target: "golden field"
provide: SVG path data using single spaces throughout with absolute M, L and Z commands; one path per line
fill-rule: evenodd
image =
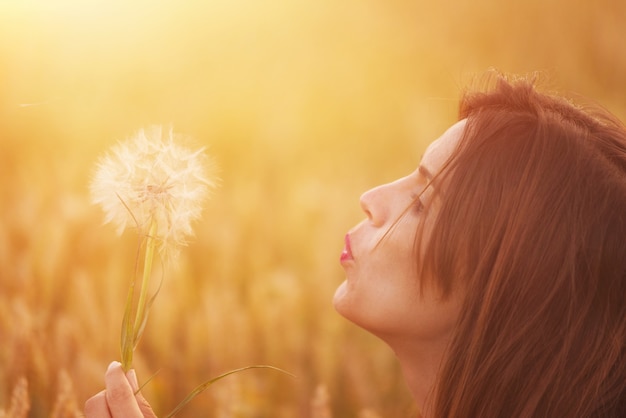
M 464 85 L 489 67 L 516 73 L 540 70 L 556 90 L 592 97 L 626 120 L 626 3 L 620 0 L 503 2 L 461 0 L 446 2 L 350 0 L 217 0 L 199 1 L 0 0 L 0 407 L 0 417 L 79 417 L 85 400 L 103 388 L 103 374 L 110 361 L 119 359 L 119 338 L 123 306 L 133 270 L 137 239 L 130 231 L 119 237 L 89 200 L 88 186 L 97 158 L 113 144 L 153 124 L 169 126 L 207 149 L 218 165 L 221 180 L 177 265 L 168 270 L 134 361 L 141 382 L 156 374 L 143 391 L 159 414 L 165 415 L 199 383 L 229 370 L 255 364 L 273 365 L 295 374 L 295 379 L 271 370 L 250 370 L 223 379 L 192 401 L 178 417 L 365 418 L 415 416 L 415 411 L 391 350 L 335 313 L 330 300 L 343 276 L 338 260 L 345 232 L 362 218 L 357 199 L 364 190 L 413 171 L 425 146 L 454 121 L 458 95 Z

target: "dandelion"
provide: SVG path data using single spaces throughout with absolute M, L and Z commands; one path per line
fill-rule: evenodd
M 138 300 L 134 307 L 135 280 L 131 281 L 122 327 L 121 349 L 122 363 L 125 370 L 130 369 L 134 350 L 146 324 L 148 311 L 156 294 L 148 299 L 148 291 L 155 251 L 163 258 L 172 258 L 193 234 L 192 223 L 200 217 L 202 206 L 210 190 L 216 186 L 216 180 L 207 174 L 210 162 L 203 149 L 193 150 L 181 146 L 176 142 L 181 139 L 170 131 L 165 133 L 161 127 L 155 127 L 148 131 L 140 130 L 135 137 L 114 146 L 109 153 L 99 161 L 90 186 L 92 201 L 101 206 L 105 213 L 105 222 L 114 223 L 119 235 L 129 226 L 135 227 L 142 240 L 138 250 L 143 257 L 143 267 L 140 272 L 138 264 L 135 275 L 142 277 Z
M 123 142 L 112 148 L 110 153 L 100 160 L 90 188 L 93 202 L 100 205 L 106 214 L 105 222 L 114 223 L 119 235 L 130 225 L 136 227 L 140 235 L 153 237 L 160 252 L 177 251 L 193 233 L 191 224 L 200 217 L 202 206 L 208 195 L 209 190 L 216 186 L 216 180 L 208 176 L 207 170 L 211 165 L 202 148 L 194 151 L 179 145 L 174 141 L 178 139 L 171 130 L 165 133 L 161 127 L 154 127 L 149 131 L 140 130 L 135 137 Z
M 120 235 L 128 226 L 136 227 L 141 240 L 138 250 L 138 261 L 143 256 L 143 268 L 137 264 L 134 278 L 131 282 L 126 302 L 121 335 L 121 348 L 122 366 L 126 371 L 131 368 L 134 350 L 145 327 L 149 310 L 158 291 L 148 299 L 148 292 L 155 252 L 164 257 L 172 258 L 193 232 L 190 225 L 201 215 L 202 205 L 210 190 L 216 186 L 216 180 L 207 174 L 208 160 L 203 149 L 193 151 L 176 144 L 177 137 L 170 130 L 165 136 L 161 127 L 157 127 L 147 132 L 139 131 L 135 137 L 112 148 L 110 152 L 99 161 L 90 188 L 93 202 L 100 205 L 106 214 L 104 221 L 114 223 Z M 281 369 L 266 365 L 255 365 L 235 369 L 208 380 L 196 387 L 166 418 L 172 418 L 195 397 L 214 383 L 232 374 L 251 369 L 272 369 L 293 376 Z M 139 295 L 135 304 L 135 284 L 141 275 Z

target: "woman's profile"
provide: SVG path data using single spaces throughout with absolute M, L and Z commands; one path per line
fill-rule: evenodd
M 458 121 L 428 147 L 417 169 L 405 177 L 363 193 L 360 201 L 366 218 L 346 234 L 341 260 L 347 278 L 336 291 L 333 303 L 339 314 L 382 339 L 396 354 L 407 383 L 423 418 L 570 417 L 626 417 L 626 126 L 600 106 L 579 107 L 560 96 L 540 92 L 531 78 L 510 78 L 495 73 L 485 80 L 485 88 L 462 95 Z M 86 417 L 154 417 L 148 403 L 141 395 L 133 395 L 137 385 L 133 370 L 125 376 L 118 363 L 112 363 L 105 375 L 106 389 L 88 400 L 85 406 Z

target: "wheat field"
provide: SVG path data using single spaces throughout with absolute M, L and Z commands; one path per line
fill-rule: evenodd
M 626 31 L 626 4 L 618 0 L 597 0 L 503 2 L 459 0 L 453 2 L 349 0 L 80 1 L 76 0 L 4 0 L 0 1 L 0 405 L 0 417 L 79 417 L 86 399 L 103 388 L 103 374 L 110 361 L 119 359 L 119 336 L 124 301 L 133 270 L 137 239 L 130 231 L 119 237 L 89 199 L 88 186 L 97 158 L 113 144 L 147 125 L 167 125 L 209 151 L 219 167 L 220 184 L 195 227 L 196 233 L 174 267 L 168 269 L 134 362 L 141 383 L 154 376 L 142 390 L 157 412 L 164 416 L 199 383 L 232 369 L 263 363 L 294 373 L 295 379 L 268 369 L 250 370 L 222 379 L 191 402 L 178 417 L 255 418 L 379 418 L 415 416 L 416 411 L 391 350 L 335 313 L 330 300 L 343 276 L 338 260 L 345 232 L 362 218 L 357 199 L 364 190 L 412 172 L 426 146 L 454 121 L 459 92 L 468 81 L 490 67 L 517 74 L 537 70 L 549 78 L 551 89 L 593 97 L 624 119 L 626 115 Z

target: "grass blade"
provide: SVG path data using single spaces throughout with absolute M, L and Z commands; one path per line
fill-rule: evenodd
M 214 383 L 230 375 L 247 370 L 252 369 L 265 368 L 275 370 L 283 373 L 295 378 L 294 375 L 286 371 L 276 367 L 267 365 L 253 365 L 229 371 L 223 374 L 209 380 L 196 387 L 185 399 L 178 404 L 170 414 L 168 414 L 166 418 L 172 418 L 182 409 L 194 398 L 205 390 Z

